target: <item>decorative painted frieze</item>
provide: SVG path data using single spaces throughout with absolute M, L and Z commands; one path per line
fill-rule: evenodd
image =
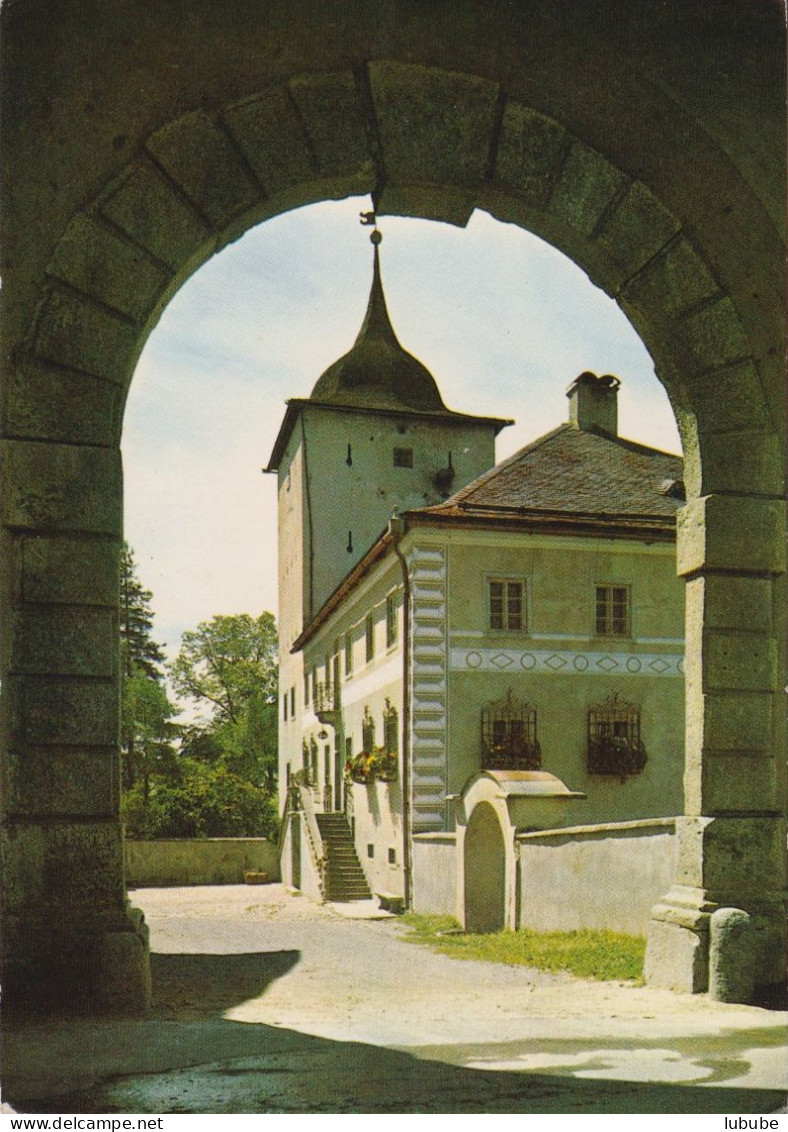
M 550 673 L 609 676 L 613 674 L 620 675 L 658 677 L 684 677 L 684 654 L 638 653 L 612 651 L 532 649 L 452 647 L 450 651 L 450 669 L 456 671 L 514 672 L 518 670 L 538 674 Z

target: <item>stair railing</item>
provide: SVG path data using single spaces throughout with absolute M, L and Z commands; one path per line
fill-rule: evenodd
M 303 815 L 312 862 L 316 871 L 322 897 L 326 900 L 327 848 L 323 841 L 316 818 L 314 796 L 311 787 L 307 782 L 303 783 L 299 782 L 297 773 L 291 781 L 291 789 L 298 794 L 298 807 Z

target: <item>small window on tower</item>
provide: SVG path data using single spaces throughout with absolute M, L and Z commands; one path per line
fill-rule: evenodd
M 413 468 L 413 448 L 395 447 L 393 450 L 393 465 L 396 467 Z

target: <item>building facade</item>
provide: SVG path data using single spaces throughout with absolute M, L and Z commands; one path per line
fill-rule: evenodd
M 452 833 L 463 823 L 463 796 L 481 773 L 500 777 L 505 793 L 561 796 L 563 819 L 588 825 L 680 814 L 684 749 L 683 589 L 675 570 L 675 517 L 683 491 L 681 458 L 621 439 L 617 433 L 617 379 L 583 374 L 569 387 L 569 421 L 496 466 L 491 456 L 495 433 L 504 422 L 473 418 L 390 415 L 363 389 L 361 410 L 291 401 L 279 443 L 282 670 L 280 776 L 288 806 L 283 875 L 313 893 L 327 896 L 327 813 L 345 819 L 368 890 L 412 902 L 414 887 L 427 892 L 430 878 L 414 876 L 413 838 Z M 310 520 L 303 470 L 306 450 L 323 495 Z M 517 828 L 539 828 L 551 821 L 531 802 Z M 384 305 L 377 262 L 370 307 Z M 337 468 L 342 453 L 376 471 Z M 405 468 L 396 457 L 407 446 L 413 457 Z M 319 568 L 317 547 L 333 545 Z

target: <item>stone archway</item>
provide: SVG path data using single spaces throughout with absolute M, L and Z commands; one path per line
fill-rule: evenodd
M 154 21 L 141 36 L 164 94 L 124 108 L 135 92 L 130 77 L 106 78 L 96 161 L 81 169 L 77 144 L 66 190 L 40 166 L 21 133 L 6 143 L 7 160 L 26 162 L 42 210 L 38 228 L 23 232 L 26 204 L 10 219 L 10 252 L 29 246 L 10 272 L 4 416 L 2 733 L 6 751 L 6 946 L 12 995 L 86 971 L 85 995 L 140 1005 L 145 999 L 144 931 L 126 904 L 117 805 L 118 678 L 115 591 L 122 518 L 122 473 L 118 446 L 126 390 L 144 340 L 170 296 L 207 256 L 260 220 L 313 200 L 371 191 L 379 209 L 463 223 L 475 206 L 530 229 L 560 247 L 621 305 L 643 338 L 670 396 L 685 443 L 688 497 L 679 532 L 679 570 L 687 579 L 687 771 L 678 883 L 655 913 L 649 971 L 653 981 L 694 991 L 706 986 L 709 914 L 719 905 L 744 907 L 762 927 L 764 982 L 779 982 L 784 973 L 784 781 L 779 758 L 784 732 L 775 706 L 780 671 L 782 556 L 781 246 L 745 155 L 716 119 L 701 127 L 691 80 L 697 57 L 687 59 L 681 98 L 648 79 L 651 24 L 624 23 L 645 63 L 616 55 L 618 69 L 555 67 L 556 55 L 568 65 L 592 40 L 602 62 L 611 30 L 591 28 L 581 3 L 566 16 L 559 45 L 549 5 L 536 5 L 528 33 L 504 20 L 480 27 L 471 2 L 460 5 L 448 46 L 434 43 L 439 30 L 411 17 L 398 39 L 384 17 L 374 28 L 363 3 L 354 4 L 370 36 L 360 49 L 351 26 L 328 26 L 321 5 L 303 13 L 323 57 L 269 12 L 257 46 L 267 52 L 279 35 L 288 43 L 286 63 L 269 61 L 262 82 L 239 40 L 224 76 L 210 60 L 171 95 Z M 766 27 L 753 15 L 728 27 L 729 42 L 761 59 Z M 55 128 L 70 107 L 81 125 L 70 79 L 55 66 L 65 101 L 55 109 L 27 102 Z M 24 18 L 38 6 L 30 0 L 9 17 L 12 50 L 23 56 Z M 186 32 L 183 47 L 204 50 L 211 20 Z M 119 4 L 113 17 L 128 36 L 135 15 Z M 626 137 L 614 127 L 619 103 L 631 107 Z M 748 91 L 753 121 L 759 100 Z
M 474 808 L 470 816 L 464 838 L 464 926 L 466 931 L 488 933 L 502 931 L 506 926 L 506 848 L 502 829 L 496 811 L 489 802 L 480 802 Z

